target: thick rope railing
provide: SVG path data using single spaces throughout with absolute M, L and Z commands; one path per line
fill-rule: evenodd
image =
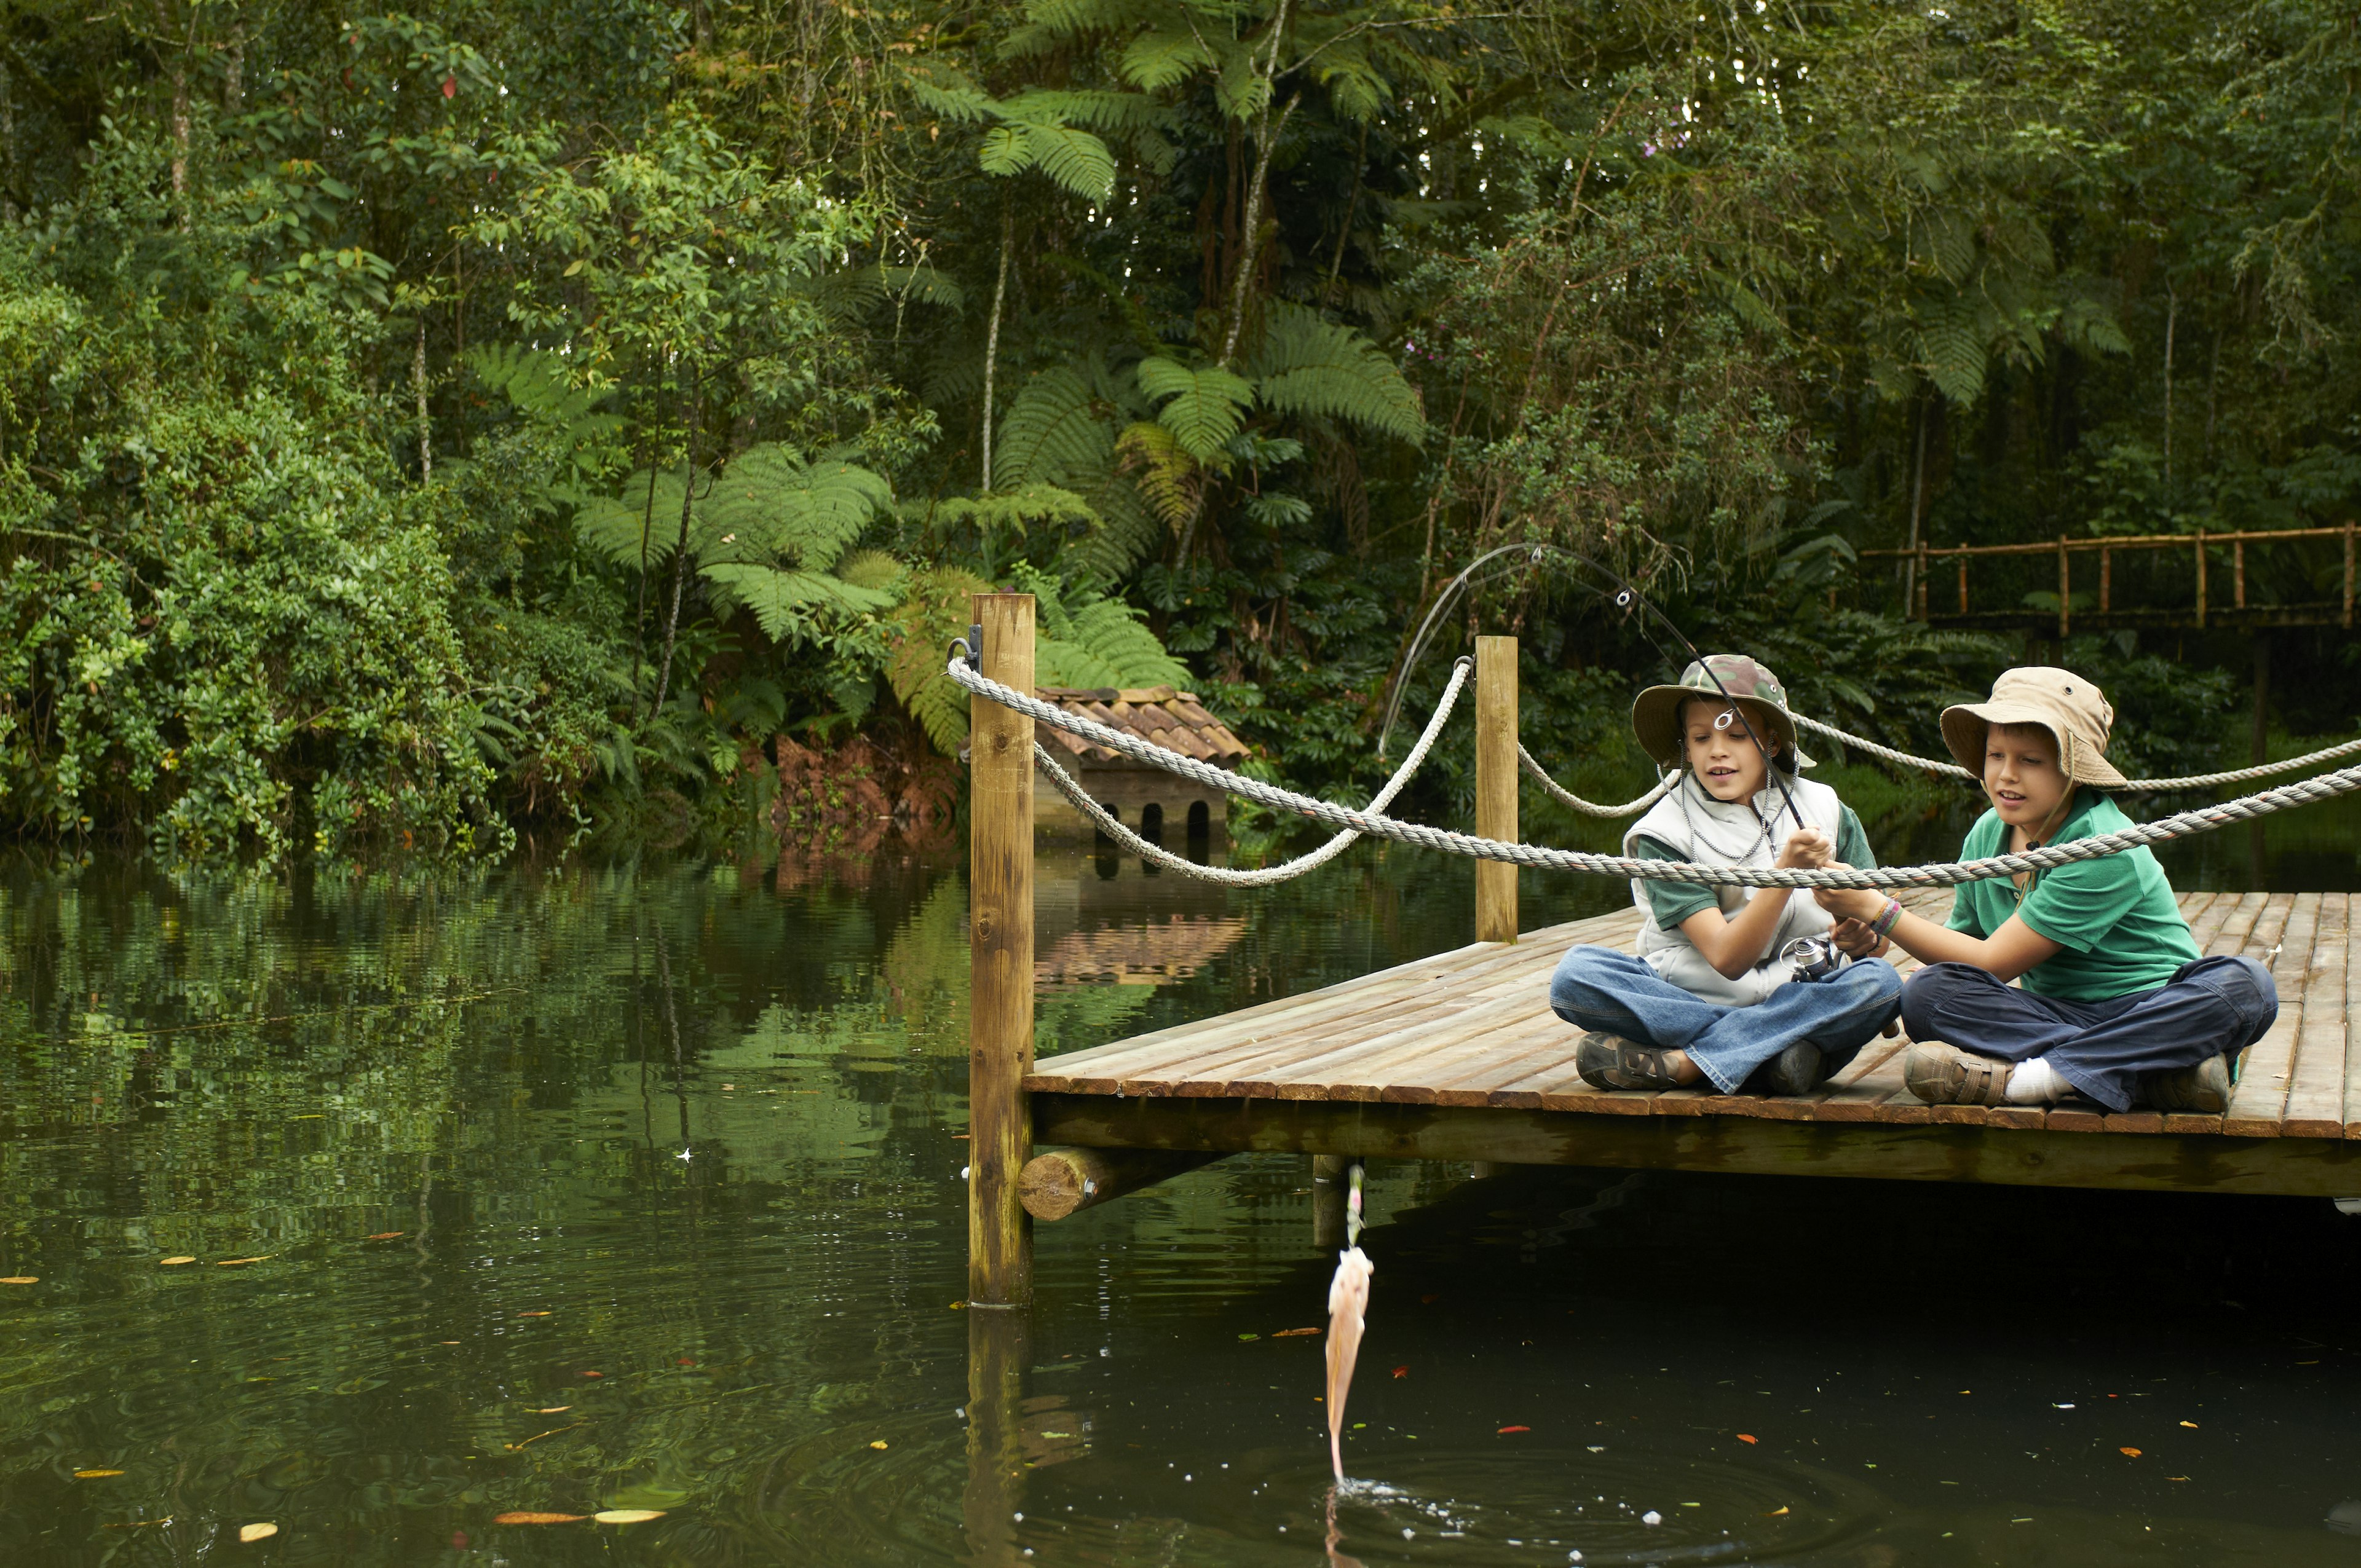
M 1120 846 L 1151 862 L 1198 880 L 1235 886 L 1270 885 L 1304 874 L 1335 857 L 1362 836 L 1357 829 L 1344 829 L 1308 853 L 1276 866 L 1247 869 L 1208 866 L 1175 854 L 1132 831 L 1071 777 L 1043 744 L 1035 742 L 1036 760 L 1059 793 Z M 1367 810 L 1382 811 L 1415 774 L 1444 728 L 1473 669 L 1473 659 L 1463 657 L 1455 662 L 1452 675 L 1429 722 L 1398 770 L 1370 801 Z
M 2355 740 L 2295 758 L 2220 773 L 2172 778 L 2133 779 L 2121 787 L 2140 792 L 2165 792 L 2207 788 L 2291 772 L 2361 751 L 2361 740 Z M 1846 747 L 1891 762 L 1979 783 L 1979 775 L 1952 761 L 1924 757 L 1886 747 L 1802 715 L 1792 715 L 1798 726 L 1827 737 Z
M 1565 789 L 1553 778 L 1520 742 L 1518 746 L 1519 760 L 1524 771 L 1561 804 L 1579 813 L 1597 817 L 1610 818 L 1630 816 L 1644 810 L 1664 795 L 1680 778 L 1677 771 L 1670 772 L 1649 792 L 1629 802 L 1614 806 L 1603 806 L 1587 801 Z
M 1800 888 L 1827 886 L 1866 889 L 1951 885 L 2041 871 L 2114 854 L 2131 848 L 2201 833 L 2268 814 L 2361 790 L 2361 765 L 2114 832 L 1982 860 L 1893 868 L 1797 870 L 1713 866 L 1605 855 L 1497 840 L 1394 819 L 1379 813 L 1345 807 L 1248 779 L 1068 711 L 980 674 L 955 653 L 945 673 L 965 690 L 1101 746 L 1263 806 L 1366 834 L 1457 855 L 1547 870 L 1698 884 Z

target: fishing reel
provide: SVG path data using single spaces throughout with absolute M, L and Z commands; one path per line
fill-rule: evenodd
M 1845 966 L 1848 957 L 1836 945 L 1832 938 L 1822 936 L 1807 936 L 1794 938 L 1781 949 L 1781 959 L 1792 966 L 1794 980 L 1800 982 L 1813 982 L 1829 978 Z

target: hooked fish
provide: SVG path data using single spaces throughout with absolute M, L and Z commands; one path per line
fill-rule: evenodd
M 1331 1441 L 1332 1463 L 1336 1479 L 1342 1482 L 1341 1444 L 1346 1398 L 1365 1326 L 1373 1264 L 1356 1245 L 1339 1254 L 1340 1262 L 1328 1294 L 1331 1321 L 1325 1345 L 1327 1379 L 1325 1398 Z

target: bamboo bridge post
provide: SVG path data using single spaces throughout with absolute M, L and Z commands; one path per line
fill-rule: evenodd
M 1968 557 L 1963 550 L 1957 557 L 1957 575 L 1958 613 L 1963 618 L 1969 613 Z
M 2352 629 L 2355 623 L 2356 576 L 2356 522 L 2348 519 L 2343 529 L 2344 565 L 2342 625 L 2346 630 Z
M 2103 617 L 2111 611 L 2112 564 L 2112 549 L 2103 546 L 2100 552 L 2101 565 L 2099 609 Z
M 2207 596 L 2207 560 L 2204 531 L 2198 530 L 2195 536 L 2196 588 L 2195 620 L 2197 628 L 2202 630 L 2206 627 Z
M 1477 833 L 1482 837 L 1506 841 L 1518 839 L 1518 639 L 1496 636 L 1477 638 Z M 1486 860 L 1476 865 L 1476 939 L 1513 944 L 1518 935 L 1517 869 L 1510 863 Z
M 2058 543 L 2059 588 L 2059 635 L 2061 644 L 2070 634 L 2070 572 L 2068 536 L 2060 534 Z
M 1031 1303 L 1031 1221 L 1020 1203 L 1018 1178 L 1030 1152 L 1030 1110 L 1022 1083 L 1032 1065 L 1034 1031 L 1033 720 L 979 696 L 971 699 L 971 948 L 969 1262 L 969 1303 L 974 1308 L 1025 1307 Z M 989 593 L 974 595 L 974 618 L 982 629 L 982 674 L 1027 695 L 1035 690 L 1035 600 L 1029 594 Z

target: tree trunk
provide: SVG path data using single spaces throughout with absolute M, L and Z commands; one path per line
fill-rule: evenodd
M 1910 502 L 1907 549 L 1904 561 L 1904 593 L 1902 617 L 1905 620 L 1911 620 L 1915 602 L 1916 557 L 1920 533 L 1927 422 L 1927 404 L 1923 395 L 1920 403 Z
M 2173 496 L 2173 411 L 2174 398 L 2173 367 L 2177 314 L 2177 292 L 2168 281 L 2168 313 L 2164 353 L 2163 379 L 2163 475 L 2166 507 L 2169 510 Z
M 659 666 L 658 683 L 648 715 L 652 720 L 659 711 L 668 690 L 669 675 L 688 569 L 689 531 L 697 474 L 696 447 L 701 407 L 701 370 L 693 371 L 687 425 L 684 495 L 675 554 L 675 567 Z
M 991 317 L 988 328 L 983 400 L 981 490 L 989 494 L 994 488 L 993 455 L 995 381 L 997 348 L 1013 247 L 1013 210 L 1005 203 L 1002 244 Z

